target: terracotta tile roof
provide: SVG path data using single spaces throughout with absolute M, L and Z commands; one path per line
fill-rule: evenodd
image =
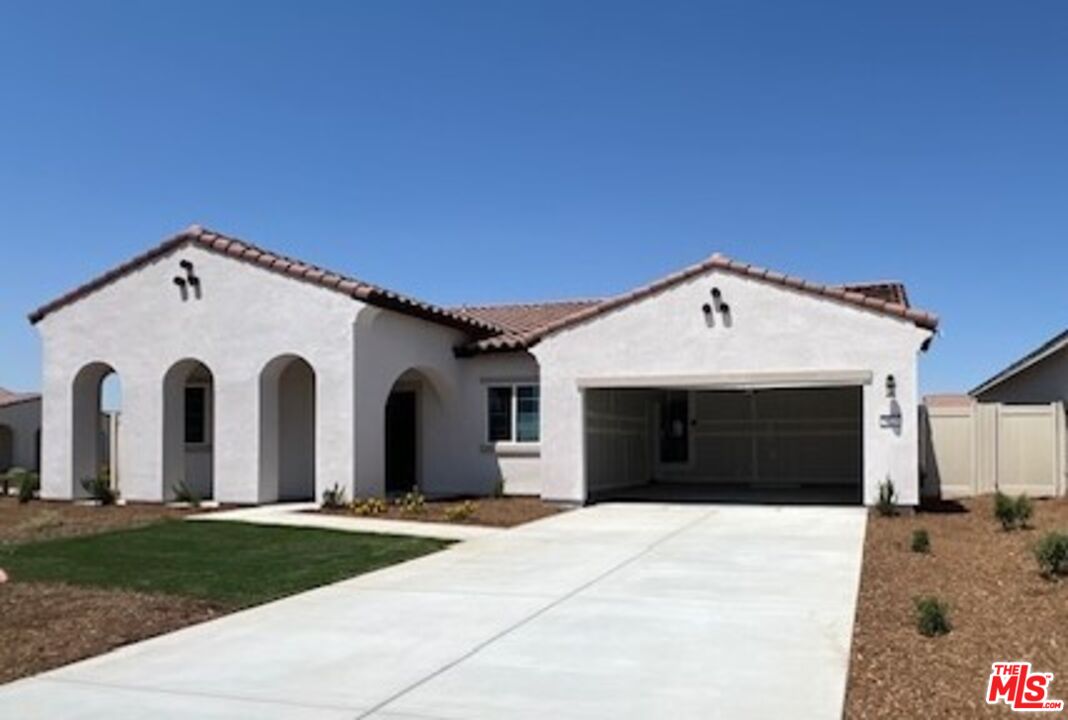
M 70 304 L 165 255 L 185 245 L 191 245 L 243 261 L 292 278 L 317 285 L 368 303 L 468 331 L 477 336 L 501 333 L 502 328 L 470 316 L 412 298 L 341 273 L 335 272 L 269 251 L 242 240 L 194 225 L 184 230 L 152 249 L 139 255 L 39 308 L 29 315 L 30 323 L 36 323 L 52 312 Z
M 40 394 L 36 393 L 24 393 L 14 392 L 0 386 L 0 407 L 5 407 L 15 405 L 40 399 Z
M 859 293 L 868 297 L 878 298 L 893 304 L 910 307 L 906 289 L 903 283 L 893 281 L 884 281 L 869 283 L 854 283 L 837 286 L 846 291 Z
M 510 329 L 498 335 L 473 342 L 462 350 L 465 354 L 506 351 L 531 347 L 547 335 L 658 293 L 710 270 L 718 270 L 791 289 L 805 294 L 823 297 L 885 315 L 910 321 L 922 328 L 933 330 L 937 329 L 938 319 L 936 315 L 909 306 L 906 291 L 901 283 L 887 282 L 834 286 L 812 282 L 730 259 L 720 254 L 715 254 L 706 260 L 683 269 L 654 282 L 600 302 L 593 301 L 575 306 L 573 312 L 557 314 L 546 318 L 544 324 Z M 502 308 L 496 319 L 509 318 L 508 311 Z M 486 317 L 490 317 L 491 308 L 483 308 Z
M 531 332 L 580 311 L 603 302 L 603 298 L 574 300 L 473 306 L 465 305 L 454 308 L 456 311 L 502 328 L 506 334 L 518 336 Z

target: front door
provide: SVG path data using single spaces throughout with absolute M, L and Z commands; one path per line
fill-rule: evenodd
M 385 477 L 386 492 L 391 494 L 411 491 L 417 485 L 416 468 L 416 393 L 412 391 L 395 391 L 390 394 L 386 407 L 385 434 L 386 457 L 385 462 L 386 479 Z

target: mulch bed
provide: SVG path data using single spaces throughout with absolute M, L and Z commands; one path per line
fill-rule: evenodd
M 226 611 L 207 601 L 126 591 L 69 586 L 61 584 L 16 582 L 0 583 L 0 684 L 103 653 L 121 646 L 219 616 Z M 149 504 L 131 504 L 124 506 L 94 507 L 65 502 L 34 501 L 20 505 L 15 497 L 0 497 L 0 546 L 100 533 L 106 531 L 147 525 L 168 518 L 177 518 L 196 511 Z
M 985 705 L 986 686 L 993 661 L 1030 660 L 1035 671 L 1055 673 L 1051 697 L 1068 700 L 1068 581 L 1050 582 L 1040 576 L 1031 549 L 1048 530 L 1068 531 L 1068 500 L 1035 501 L 1034 528 L 1005 533 L 993 517 L 991 496 L 944 504 L 938 511 L 888 518 L 872 515 L 868 525 L 845 711 L 846 718 L 966 718 L 1013 715 L 1005 705 Z M 913 597 L 932 594 L 949 603 L 952 632 L 939 638 L 923 638 L 916 629 Z M 931 554 L 912 553 L 909 546 L 913 529 L 926 528 L 931 536 Z
M 126 591 L 98 589 L 57 584 L 8 582 L 0 585 L 0 684 L 106 652 L 120 646 L 211 619 L 225 613 L 222 609 L 207 601 Z
M 459 499 L 447 500 L 427 500 L 421 512 L 407 512 L 395 503 L 389 503 L 385 512 L 379 514 L 360 516 L 347 509 L 324 509 L 311 512 L 319 512 L 356 517 L 367 517 L 455 524 L 478 525 L 497 527 L 512 527 L 556 514 L 567 509 L 559 505 L 554 505 L 533 497 L 505 497 L 501 498 L 481 498 L 466 500 Z M 474 507 L 474 513 L 463 519 L 450 518 L 449 511 L 466 502 L 470 502 Z
M 130 504 L 123 506 L 93 507 L 61 501 L 36 501 L 20 505 L 15 497 L 0 497 L 0 544 L 28 542 L 96 533 L 123 528 L 140 526 L 168 518 L 178 518 L 200 510 L 174 508 L 156 504 Z

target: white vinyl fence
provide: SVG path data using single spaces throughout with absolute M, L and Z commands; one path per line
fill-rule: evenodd
M 1068 484 L 1068 452 L 1066 448 L 1065 413 L 1062 403 L 1039 405 L 1009 405 L 990 403 L 972 403 L 959 405 L 935 405 L 921 407 L 921 462 L 922 494 L 948 499 L 991 493 L 998 489 L 1006 493 L 1043 497 L 1064 495 Z

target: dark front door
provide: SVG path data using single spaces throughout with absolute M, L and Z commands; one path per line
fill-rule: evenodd
M 412 391 L 399 391 L 390 394 L 386 407 L 385 443 L 386 447 L 386 493 L 398 493 L 411 491 L 416 485 L 416 394 Z

